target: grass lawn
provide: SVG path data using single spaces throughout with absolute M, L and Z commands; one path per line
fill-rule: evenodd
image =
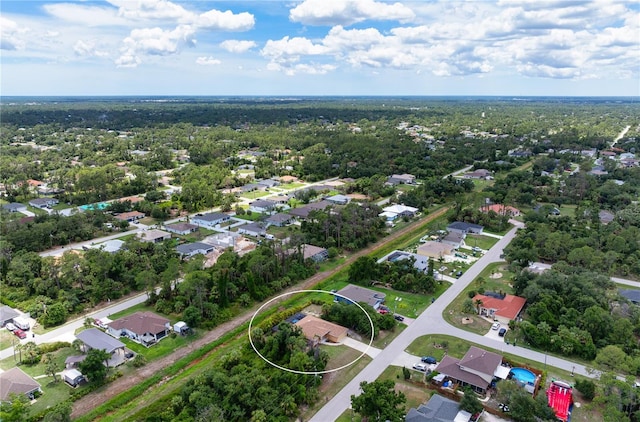
M 490 187 L 494 185 L 494 180 L 475 180 L 474 178 L 473 182 L 474 186 L 474 191 L 477 192 L 482 192 L 485 188 Z
M 481 249 L 488 250 L 492 247 L 497 243 L 499 239 L 493 237 L 476 234 L 468 234 L 465 240 L 465 244 L 470 248 L 477 246 Z
M 255 199 L 271 195 L 271 192 L 267 191 L 253 191 L 251 192 L 247 192 L 242 194 L 241 197 L 249 199 Z
M 176 335 L 174 338 L 170 335 L 160 341 L 156 344 L 148 348 L 137 343 L 129 339 L 122 337 L 120 339 L 126 346 L 129 349 L 136 353 L 144 356 L 149 362 L 164 356 L 179 348 L 183 347 L 199 338 L 202 334 L 201 330 L 195 330 L 195 334 L 187 336 Z
M 62 210 L 72 208 L 75 206 L 69 205 L 66 203 L 62 202 L 57 204 L 52 207 L 53 210 Z
M 487 266 L 479 276 L 457 297 L 452 301 L 443 314 L 444 319 L 449 323 L 459 328 L 479 334 L 484 335 L 490 328 L 491 323 L 479 317 L 475 314 L 471 315 L 463 312 L 463 305 L 470 291 L 476 291 L 481 287 L 488 291 L 502 291 L 508 293 L 513 293 L 513 289 L 508 285 L 515 274 L 508 271 L 506 264 L 500 263 L 494 263 Z M 471 318 L 472 322 L 467 324 L 463 324 L 462 320 L 467 317 Z
M 293 182 L 295 183 L 282 184 L 278 186 L 281 189 L 286 190 L 302 188 L 302 187 L 306 186 L 306 184 L 297 182 Z
M 243 214 L 234 216 L 236 217 L 236 218 L 249 221 L 257 221 L 268 217 L 268 215 L 260 213 L 254 212 L 248 212 Z
M 217 233 L 213 230 L 211 230 L 200 227 L 197 231 L 190 233 L 186 235 L 179 235 L 179 239 L 183 239 L 188 242 L 192 242 L 201 241 L 206 237 L 214 233 Z
M 45 215 L 49 214 L 44 210 L 36 207 L 30 206 L 32 205 L 27 205 L 27 210 L 32 212 L 37 215 Z

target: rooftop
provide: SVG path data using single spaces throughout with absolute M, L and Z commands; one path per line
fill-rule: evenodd
M 92 349 L 104 350 L 108 353 L 112 353 L 119 348 L 124 348 L 125 346 L 122 342 L 106 334 L 102 331 L 96 328 L 89 328 L 89 329 L 82 331 L 75 336 L 86 345 Z

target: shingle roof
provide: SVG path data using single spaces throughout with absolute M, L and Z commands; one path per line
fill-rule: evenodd
M 141 336 L 146 333 L 151 333 L 155 334 L 165 330 L 166 328 L 165 324 L 169 323 L 169 320 L 151 312 L 138 312 L 116 320 L 110 323 L 109 326 L 114 329 L 126 329 Z
M 383 301 L 386 296 L 385 294 L 379 292 L 355 285 L 350 284 L 345 287 L 337 292 L 339 294 L 349 299 L 354 302 L 363 302 L 367 303 L 372 306 L 375 306 L 376 303 Z
M 18 367 L 14 367 L 0 374 L 0 401 L 7 401 L 11 393 L 20 394 L 24 394 L 29 393 L 40 388 L 40 384 L 28 375 Z
M 176 249 L 180 254 L 191 254 L 197 251 L 204 251 L 211 250 L 215 248 L 214 246 L 206 243 L 200 242 L 195 242 L 193 243 L 188 243 L 177 246 Z
M 426 404 L 422 404 L 417 409 L 411 408 L 405 419 L 405 422 L 453 422 L 455 419 L 459 411 L 459 403 L 436 394 L 434 394 Z
M 474 304 L 476 300 L 482 301 L 482 307 L 489 309 L 494 309 L 497 316 L 501 316 L 512 320 L 516 318 L 526 303 L 526 299 L 521 297 L 507 294 L 502 299 L 485 295 L 477 294 L 473 299 Z
M 194 217 L 192 219 L 196 220 L 196 219 L 204 221 L 215 221 L 222 220 L 230 218 L 227 214 L 216 212 L 212 212 L 214 213 L 209 213 Z
M 7 305 L 4 305 L 0 307 L 0 323 L 14 318 L 20 315 L 19 312 L 16 311 L 12 308 Z
M 89 328 L 89 329 L 82 331 L 75 336 L 92 349 L 104 350 L 108 353 L 112 353 L 119 348 L 124 348 L 125 346 L 122 342 L 108 335 L 96 328 Z

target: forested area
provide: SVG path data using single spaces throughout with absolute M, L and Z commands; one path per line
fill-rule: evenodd
M 300 413 L 303 407 L 313 403 L 319 398 L 318 387 L 322 379 L 316 376 L 298 374 L 276 368 L 259 358 L 248 345 L 245 347 L 232 350 L 221 358 L 219 365 L 195 376 L 166 403 L 157 404 L 151 412 L 147 412 L 145 418 L 160 421 L 208 421 L 221 420 L 242 422 L 247 421 L 289 421 Z M 323 372 L 328 360 L 327 354 L 316 347 L 309 347 L 307 340 L 298 328 L 288 323 L 281 323 L 276 331 L 267 334 L 258 329 L 254 330 L 252 337 L 257 349 L 274 364 L 296 371 L 313 372 Z
M 414 293 L 434 293 L 436 286 L 436 281 L 433 276 L 433 262 L 430 261 L 428 270 L 424 272 L 414 267 L 414 258 L 400 260 L 393 262 L 386 262 L 378 263 L 375 258 L 368 256 L 363 256 L 354 261 L 349 268 L 348 278 L 351 283 L 358 284 L 364 286 L 370 286 L 376 282 L 394 289 Z

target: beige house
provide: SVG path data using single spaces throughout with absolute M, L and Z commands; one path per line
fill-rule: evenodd
M 443 258 L 444 256 L 451 255 L 454 253 L 455 246 L 449 243 L 440 242 L 432 241 L 427 241 L 419 246 L 416 253 L 419 255 L 437 259 Z
M 295 323 L 302 331 L 308 340 L 314 342 L 323 342 L 340 343 L 347 335 L 348 329 L 339 325 L 321 319 L 307 314 L 304 318 Z

